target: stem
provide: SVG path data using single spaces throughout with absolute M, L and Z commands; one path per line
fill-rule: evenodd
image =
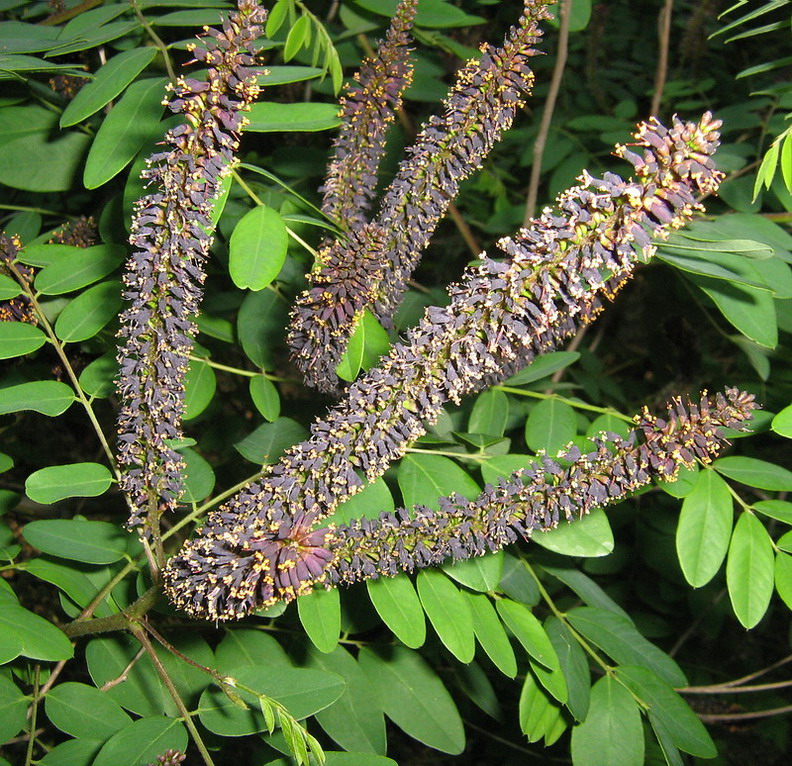
M 82 13 L 102 4 L 105 0 L 84 0 L 83 2 L 74 7 L 57 12 L 38 23 L 42 26 L 53 26 L 69 20 L 77 16 Z
M 316 250 L 302 239 L 297 233 L 287 226 L 286 228 L 288 235 L 309 252 L 313 256 L 315 260 L 318 259 L 318 254 Z
M 234 374 L 247 377 L 255 377 L 262 376 L 272 381 L 277 382 L 298 383 L 300 382 L 297 378 L 291 379 L 272 375 L 260 370 L 256 371 L 252 371 L 230 366 L 215 362 L 207 358 L 191 355 L 188 360 L 204 363 L 213 368 Z
M 41 689 L 39 693 L 39 698 L 44 698 L 56 681 L 66 664 L 67 660 L 60 660 L 52 671 L 47 681 Z
M 528 572 L 534 580 L 543 599 L 553 613 L 566 627 L 582 647 L 608 675 L 613 675 L 613 668 L 604 661 L 599 655 L 568 621 L 565 614 L 559 610 L 552 598 L 544 587 L 540 579 L 528 561 L 527 561 L 521 553 L 520 559 Z
M 31 766 L 33 759 L 33 752 L 35 741 L 38 703 L 40 698 L 39 686 L 40 678 L 40 666 L 37 662 L 35 666 L 34 675 L 33 698 L 31 705 L 30 720 L 30 732 L 25 761 L 25 766 Z
M 263 202 L 243 179 L 236 169 L 234 167 L 231 172 L 234 179 L 243 189 L 254 202 L 259 206 L 264 206 Z
M 77 619 L 62 628 L 64 633 L 71 638 L 84 635 L 128 629 L 131 625 L 142 617 L 160 598 L 160 589 L 154 585 L 146 591 L 141 597 L 128 607 L 119 613 L 107 617 L 92 619 Z
M 704 722 L 735 721 L 740 721 L 771 717 L 777 715 L 792 713 L 792 705 L 770 709 L 746 713 L 708 714 L 698 714 L 698 717 Z
M 143 15 L 137 3 L 137 0 L 129 0 L 135 14 L 148 35 L 162 55 L 169 78 L 172 83 L 176 81 L 177 77 L 172 64 L 167 46 L 157 34 L 148 20 Z
M 732 687 L 727 684 L 705 686 L 687 687 L 676 689 L 679 693 L 690 694 L 724 694 L 747 693 L 758 692 L 776 689 L 792 687 L 792 680 L 771 683 Z
M 557 56 L 550 83 L 547 98 L 533 152 L 533 162 L 525 210 L 524 221 L 525 226 L 530 225 L 536 208 L 542 164 L 542 158 L 567 60 L 569 32 L 572 0 L 560 0 L 558 13 L 560 22 L 559 37 Z
M 51 325 L 37 300 L 37 296 L 25 278 L 13 263 L 7 265 L 20 285 L 32 304 L 39 320 L 62 363 L 69 377 L 78 399 L 84 408 L 96 434 L 110 466 L 117 480 L 122 477 L 117 466 L 111 449 L 92 408 L 91 404 L 83 392 L 76 374 L 64 350 Z
M 492 388 L 508 393 L 540 399 L 555 399 L 559 401 L 575 408 L 611 415 L 631 424 L 634 423 L 633 419 L 609 407 L 601 407 L 566 398 L 556 394 L 548 394 L 540 392 L 526 390 L 508 386 L 497 385 Z
M 169 692 L 175 704 L 197 747 L 206 766 L 214 766 L 214 763 L 193 721 L 191 716 L 171 679 L 144 630 L 140 625 L 136 625 L 131 628 L 133 633 L 143 646 L 150 658 L 156 670 Z
M 655 79 L 654 90 L 650 111 L 650 116 L 657 116 L 660 109 L 667 76 L 669 47 L 673 6 L 673 0 L 665 0 L 664 6 L 661 10 L 658 19 L 659 53 Z
M 49 215 L 74 220 L 78 217 L 73 215 L 68 215 L 62 212 L 50 210 L 45 208 L 7 204 L 0 204 L 0 210 L 8 210 L 24 212 L 32 212 L 39 213 L 43 215 Z

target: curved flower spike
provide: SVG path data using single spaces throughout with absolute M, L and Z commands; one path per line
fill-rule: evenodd
M 315 268 L 309 276 L 310 287 L 298 297 L 292 315 L 292 327 L 288 340 L 296 363 L 303 373 L 307 384 L 326 392 L 334 392 L 339 384 L 335 369 L 364 310 L 371 309 L 385 326 L 389 326 L 407 283 L 435 229 L 458 192 L 460 182 L 477 170 L 503 132 L 510 127 L 535 79 L 526 62 L 537 53 L 534 46 L 540 38 L 539 22 L 550 17 L 544 0 L 525 0 L 525 9 L 518 25 L 511 29 L 500 49 L 484 43 L 480 60 L 471 60 L 460 70 L 447 100 L 443 117 L 433 116 L 422 130 L 385 194 L 376 219 L 320 251 Z
M 358 228 L 366 222 L 366 214 L 375 196 L 379 164 L 385 152 L 386 133 L 401 105 L 402 94 L 412 80 L 412 67 L 409 60 L 410 33 L 416 12 L 417 0 L 401 0 L 387 31 L 374 57 L 363 61 L 354 83 L 349 85 L 341 102 L 340 114 L 342 125 L 334 144 L 334 154 L 329 166 L 324 186 L 319 190 L 324 193 L 322 210 L 346 231 Z
M 629 278 L 636 265 L 653 254 L 650 237 L 684 224 L 698 207 L 694 195 L 715 190 L 720 178 L 710 158 L 718 143 L 717 123 L 707 113 L 698 124 L 676 121 L 670 130 L 655 122 L 638 127 L 635 146 L 643 147 L 643 154 L 619 149 L 637 167 L 638 179 L 628 183 L 612 173 L 597 181 L 584 173 L 583 184 L 560 195 L 557 212 L 548 208 L 531 228 L 500 244 L 510 259 L 502 262 L 483 256 L 480 264 L 466 271 L 463 281 L 451 287 L 449 306 L 428 308 L 422 321 L 372 370 L 350 386 L 344 399 L 311 427 L 311 438 L 291 448 L 264 478 L 249 485 L 208 518 L 196 537 L 170 560 L 164 574 L 169 593 L 178 606 L 219 619 L 239 618 L 257 603 L 255 594 L 272 593 L 271 600 L 285 597 L 269 566 L 252 559 L 255 542 L 287 529 L 300 517 L 299 530 L 290 538 L 306 556 L 323 556 L 329 541 L 302 546 L 306 531 L 364 486 L 363 478 L 372 481 L 436 420 L 444 405 L 510 376 L 536 356 L 550 350 L 598 314 L 602 296 L 609 297 Z M 232 597 L 215 576 L 220 561 L 227 582 L 245 582 L 244 598 Z M 254 588 L 250 578 L 261 577 Z M 662 149 L 653 148 L 659 137 Z
M 436 512 L 424 506 L 382 514 L 376 519 L 360 519 L 334 529 L 328 545 L 332 558 L 318 581 L 330 585 L 395 574 L 441 563 L 449 558 L 460 560 L 496 551 L 521 538 L 528 540 L 535 533 L 554 529 L 562 519 L 571 523 L 593 510 L 619 501 L 654 479 L 673 482 L 682 466 L 690 468 L 699 460 L 708 464 L 728 442 L 721 428 L 741 429 L 755 407 L 753 396 L 733 388 L 709 398 L 704 391 L 698 404 L 678 398 L 667 405 L 665 419 L 652 416 L 646 409 L 634 419 L 636 426 L 626 439 L 607 433 L 593 439 L 595 450 L 583 455 L 575 446 L 558 455 L 572 464 L 565 468 L 545 455 L 538 466 L 519 470 L 494 486 L 488 485 L 480 496 L 470 501 L 457 495 L 440 499 L 440 507 Z
M 118 457 L 123 473 L 121 484 L 135 510 L 128 522 L 129 527 L 145 524 L 144 535 L 149 535 L 161 512 L 173 508 L 181 492 L 184 463 L 179 455 L 167 445 L 168 440 L 180 437 L 184 400 L 184 380 L 195 329 L 193 320 L 201 303 L 204 266 L 212 240 L 211 213 L 223 179 L 230 172 L 244 119 L 242 115 L 259 92 L 251 66 L 255 62 L 253 44 L 267 15 L 255 0 L 239 0 L 238 11 L 230 14 L 221 31 L 207 28 L 202 47 L 192 46 L 194 57 L 208 66 L 207 81 L 180 78 L 171 88 L 170 110 L 184 115 L 185 122 L 167 133 L 163 142 L 169 148 L 152 156 L 142 176 L 157 189 L 137 202 L 129 240 L 135 251 L 126 265 L 124 298 L 130 303 L 121 316 L 118 388 L 121 399 Z

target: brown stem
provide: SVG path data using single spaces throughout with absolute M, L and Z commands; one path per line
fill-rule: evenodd
M 686 694 L 723 694 L 750 693 L 792 687 L 792 680 L 785 681 L 745 686 L 739 686 L 733 687 L 726 685 L 718 685 L 691 687 L 685 687 L 677 690 L 678 692 Z
M 657 116 L 659 112 L 667 77 L 672 13 L 673 9 L 673 0 L 665 0 L 665 4 L 658 17 L 658 35 L 659 43 L 658 60 L 655 78 L 654 91 L 650 111 L 650 116 Z
M 96 7 L 102 4 L 105 0 L 84 0 L 83 2 L 73 7 L 53 14 L 40 22 L 39 25 L 44 26 L 53 26 L 69 20 L 76 17 L 81 13 Z
M 142 645 L 152 662 L 158 674 L 169 692 L 197 747 L 206 766 L 214 766 L 214 763 L 193 721 L 192 717 L 162 662 L 141 625 L 137 623 L 131 627 L 132 632 Z
M 145 652 L 143 648 L 141 648 L 117 677 L 104 683 L 100 689 L 100 691 L 106 691 L 124 682 L 127 678 L 129 673 L 142 657 Z
M 540 126 L 534 146 L 533 157 L 533 162 L 524 216 L 524 225 L 528 226 L 533 218 L 536 207 L 542 166 L 542 158 L 567 60 L 568 52 L 568 42 L 572 0 L 560 0 L 558 13 L 560 22 L 558 50 Z
M 704 722 L 727 722 L 756 719 L 770 717 L 777 715 L 792 713 L 792 705 L 770 709 L 745 713 L 709 714 L 699 714 L 698 717 Z

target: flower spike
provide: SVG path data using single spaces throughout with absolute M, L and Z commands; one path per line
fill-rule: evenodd
M 690 468 L 699 460 L 709 464 L 727 443 L 721 428 L 741 429 L 755 407 L 753 396 L 733 388 L 709 398 L 705 391 L 697 404 L 676 399 L 667 405 L 665 420 L 651 415 L 646 409 L 634 419 L 636 426 L 626 439 L 613 434 L 602 434 L 592 439 L 595 449 L 584 455 L 574 446 L 558 455 L 572 463 L 567 469 L 548 456 L 541 456 L 539 466 L 519 470 L 495 485 L 488 485 L 480 496 L 470 501 L 457 495 L 440 499 L 437 512 L 424 506 L 379 515 L 377 519 L 359 519 L 334 529 L 329 547 L 332 557 L 320 581 L 330 586 L 381 576 L 390 576 L 441 563 L 450 558 L 458 561 L 498 550 L 520 538 L 528 540 L 534 533 L 554 529 L 560 521 L 573 522 L 592 510 L 620 501 L 653 479 L 673 482 L 682 466 Z
M 167 133 L 163 142 L 168 148 L 152 156 L 142 176 L 157 189 L 137 202 L 129 240 L 135 251 L 126 265 L 124 298 L 130 303 L 121 316 L 118 388 L 122 403 L 118 420 L 119 439 L 118 456 L 123 472 L 121 484 L 135 510 L 128 522 L 129 527 L 144 525 L 143 534 L 148 535 L 161 513 L 174 507 L 182 490 L 183 460 L 168 444 L 168 440 L 179 438 L 184 407 L 184 380 L 195 329 L 193 318 L 199 311 L 205 263 L 212 241 L 210 216 L 224 177 L 230 173 L 244 120 L 243 114 L 259 92 L 251 67 L 255 60 L 253 46 L 267 15 L 255 0 L 239 0 L 238 11 L 231 13 L 221 31 L 207 28 L 203 47 L 191 46 L 192 54 L 209 68 L 206 81 L 179 78 L 173 86 L 169 109 L 185 116 L 185 122 Z
M 366 214 L 375 195 L 379 164 L 385 152 L 386 133 L 401 105 L 402 95 L 411 82 L 413 70 L 409 60 L 411 32 L 418 0 L 402 0 L 374 57 L 364 60 L 353 84 L 349 85 L 341 101 L 342 126 L 334 143 L 334 154 L 329 166 L 324 186 L 319 190 L 324 192 L 322 210 L 346 231 L 358 228 L 366 222 Z

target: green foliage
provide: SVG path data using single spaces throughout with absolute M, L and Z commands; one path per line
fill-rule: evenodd
M 782 760 L 791 730 L 781 716 L 755 728 L 704 727 L 695 691 L 714 690 L 725 724 L 785 706 L 783 688 L 736 695 L 725 682 L 758 673 L 769 682 L 787 680 L 769 667 L 788 654 L 792 600 L 792 354 L 792 145 L 788 2 L 738 3 L 719 21 L 708 3 L 674 4 L 669 74 L 659 102 L 661 116 L 712 109 L 724 122 L 717 162 L 727 176 L 720 200 L 708 199 L 706 216 L 656 244 L 658 256 L 571 348 L 543 355 L 505 381 L 444 409 L 438 420 L 386 474 L 340 505 L 328 523 L 338 524 L 457 494 L 475 499 L 483 487 L 575 444 L 585 453 L 598 433 L 626 434 L 629 414 L 667 395 L 732 383 L 755 393 L 764 408 L 726 456 L 648 488 L 616 510 L 599 510 L 503 551 L 343 589 L 320 590 L 223 627 L 188 620 L 163 602 L 145 602 L 158 552 L 122 528 L 128 509 L 113 468 L 117 317 L 124 304 L 121 274 L 133 202 L 147 191 L 138 174 L 175 118 L 164 114 L 165 85 L 192 58 L 186 47 L 203 24 L 215 24 L 232 9 L 225 0 L 110 1 L 89 9 L 14 0 L 0 4 L 0 230 L 20 236 L 22 249 L 12 268 L 0 262 L 0 664 L 0 764 L 148 766 L 169 749 L 187 752 L 187 762 L 378 766 L 437 758 L 456 763 L 508 763 L 524 745 L 578 766 L 688 763 L 720 754 L 720 763 L 746 763 L 766 749 Z M 185 438 L 171 444 L 185 460 L 180 510 L 159 532 L 168 556 L 205 515 L 306 436 L 312 419 L 333 403 L 300 385 L 284 341 L 290 307 L 317 253 L 339 230 L 321 211 L 321 186 L 333 132 L 339 125 L 337 95 L 396 9 L 396 0 L 278 1 L 271 4 L 256 80 L 265 92 L 246 115 L 240 160 L 214 204 L 216 228 L 197 339 L 185 378 Z M 572 183 L 585 165 L 595 175 L 623 171 L 607 153 L 648 112 L 657 72 L 657 25 L 646 20 L 664 4 L 608 3 L 607 14 L 587 0 L 573 0 L 567 67 L 538 170 L 540 206 Z M 540 120 L 525 113 L 460 192 L 454 218 L 442 226 L 392 326 L 366 311 L 336 372 L 346 382 L 371 369 L 461 272 L 465 260 L 520 227 Z M 417 69 L 378 179 L 386 186 L 413 128 L 439 109 L 449 73 L 485 39 L 497 43 L 520 12 L 521 2 L 419 0 L 413 60 Z M 537 94 L 546 94 L 559 44 L 557 20 L 538 46 L 549 55 L 536 62 Z M 13 321 L 7 312 L 27 301 L 36 323 Z M 69 625 L 89 626 L 87 635 L 62 631 Z

